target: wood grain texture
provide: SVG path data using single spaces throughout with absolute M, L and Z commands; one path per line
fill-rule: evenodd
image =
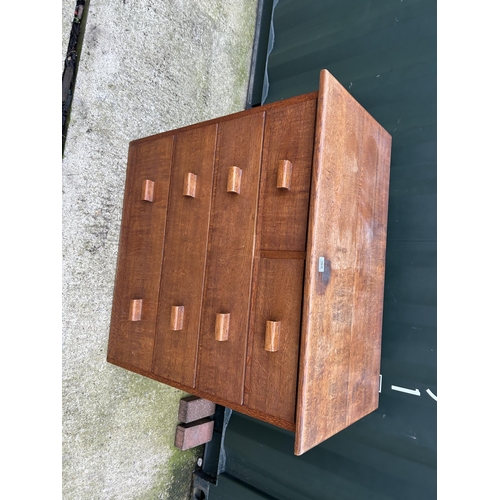
M 141 199 L 145 201 L 152 202 L 154 201 L 154 182 L 150 180 L 147 179 L 143 181 L 142 190 L 142 194 Z
M 160 279 L 162 262 L 167 203 L 169 190 L 173 136 L 166 136 L 157 140 L 130 145 L 124 198 L 121 231 L 108 348 L 108 356 L 144 370 L 150 370 L 152 361 Z M 141 198 L 144 178 L 150 180 L 155 184 L 155 203 L 144 202 Z M 129 317 L 130 300 L 142 299 L 141 320 L 130 322 Z
M 228 170 L 227 188 L 227 192 L 230 192 L 238 194 L 240 193 L 241 189 L 242 169 L 236 166 L 231 166 Z
M 287 251 L 261 250 L 259 253 L 260 258 L 277 259 L 294 259 L 305 260 L 306 256 L 306 252 L 291 251 Z
M 261 182 L 260 186 L 258 248 L 268 250 L 306 251 L 307 223 L 314 138 L 314 129 L 316 109 L 316 99 L 312 95 L 310 100 L 293 103 L 286 102 L 280 107 L 274 108 L 267 113 L 264 139 Z M 293 179 L 290 184 L 290 189 L 277 189 L 277 181 L 280 162 L 285 158 L 293 165 Z
M 268 352 L 275 352 L 279 351 L 280 339 L 281 321 L 270 321 L 266 321 L 265 342 L 265 350 Z
M 357 270 L 354 286 L 353 305 L 348 388 L 348 413 L 345 425 L 350 425 L 378 407 L 379 399 L 379 382 L 381 355 L 382 317 L 384 294 L 385 266 L 390 164 L 391 138 L 384 129 L 365 117 L 364 133 L 367 137 L 359 154 L 361 165 L 365 166 L 359 188 L 357 220 L 355 231 L 357 246 L 355 266 Z
M 194 387 L 196 366 L 208 236 L 216 142 L 217 124 L 187 130 L 177 135 L 174 149 L 172 177 L 165 240 L 165 247 L 158 313 L 156 343 L 153 368 L 154 373 L 176 380 L 188 386 Z M 171 307 L 175 305 L 184 305 L 184 321 L 182 331 L 171 331 L 170 326 Z M 183 187 L 186 173 L 197 175 L 196 198 L 183 195 Z
M 130 308 L 129 317 L 130 321 L 140 321 L 142 316 L 142 299 L 133 299 L 130 303 Z
M 196 194 L 197 176 L 190 172 L 186 172 L 185 175 L 184 180 L 183 195 L 195 198 Z
M 352 422 L 374 410 L 378 403 L 378 382 L 380 355 L 381 317 L 384 271 L 385 234 L 391 137 L 353 98 L 331 74 L 323 70 L 320 77 L 308 236 L 298 394 L 295 454 L 299 455 L 343 429 Z M 318 265 L 320 256 L 324 258 L 324 269 L 321 273 Z
M 258 259 L 253 294 L 252 334 L 249 339 L 250 344 L 247 359 L 247 369 L 245 385 L 245 403 L 248 407 L 283 419 L 291 423 L 295 421 L 295 409 L 298 367 L 304 268 L 304 261 L 297 259 Z M 266 326 L 268 321 L 280 321 L 279 351 L 269 353 L 266 348 Z
M 278 189 L 284 189 L 291 190 L 292 175 L 293 167 L 292 163 L 288 160 L 279 160 L 278 164 L 277 179 L 277 185 L 276 185 Z
M 229 338 L 230 316 L 230 313 L 216 313 L 215 330 L 215 340 L 220 341 L 227 341 Z
M 225 121 L 219 125 L 216 167 L 216 181 L 210 228 L 210 235 L 201 329 L 197 387 L 206 392 L 239 404 L 243 402 L 243 392 L 247 339 L 256 217 L 264 120 L 264 113 L 249 115 L 233 121 Z M 216 313 L 231 313 L 228 341 L 218 343 L 214 338 Z M 243 170 L 240 195 L 226 192 L 228 167 L 236 165 Z
M 179 331 L 183 329 L 184 321 L 184 306 L 172 306 L 171 311 L 170 329 L 174 331 Z

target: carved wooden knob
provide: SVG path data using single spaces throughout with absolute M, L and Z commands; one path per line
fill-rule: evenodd
M 172 306 L 171 313 L 170 329 L 176 331 L 181 330 L 183 329 L 184 313 L 184 306 Z
M 279 347 L 279 342 L 281 323 L 280 321 L 267 321 L 266 324 L 265 347 L 265 350 L 269 352 L 274 352 L 278 351 Z
M 288 160 L 280 160 L 278 164 L 277 184 L 277 188 L 291 190 L 292 163 Z
M 144 180 L 142 185 L 142 189 L 141 200 L 147 201 L 149 202 L 153 202 L 154 198 L 154 188 L 155 184 L 154 181 L 148 180 Z
M 132 321 L 140 321 L 142 318 L 142 299 L 133 299 L 130 303 L 129 316 L 129 320 Z
M 216 313 L 215 336 L 216 341 L 227 341 L 229 334 L 229 329 L 230 313 Z
M 240 193 L 241 185 L 242 169 L 235 166 L 231 166 L 228 171 L 227 192 L 231 192 L 239 194 Z
M 195 198 L 196 196 L 197 179 L 197 175 L 196 175 L 192 173 L 186 173 L 184 177 L 184 182 L 183 195 Z

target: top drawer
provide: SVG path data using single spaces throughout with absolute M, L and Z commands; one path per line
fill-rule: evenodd
M 307 225 L 316 111 L 316 98 L 294 104 L 270 109 L 266 114 L 266 119 L 263 150 L 259 208 L 259 224 L 257 249 L 264 250 L 305 252 L 306 248 Z

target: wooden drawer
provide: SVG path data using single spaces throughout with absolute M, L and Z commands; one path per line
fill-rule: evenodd
M 377 408 L 378 394 L 391 137 L 326 70 L 321 71 L 319 91 L 131 142 L 130 149 L 107 361 L 296 433 L 295 452 L 298 456 Z
M 122 362 L 133 367 L 148 371 L 151 367 L 155 337 L 159 287 L 161 272 L 166 212 L 169 191 L 172 148 L 173 143 L 172 136 L 130 145 L 125 191 L 118 263 L 114 289 L 118 292 L 114 294 L 108 349 L 108 357 Z
M 284 420 L 291 424 L 295 423 L 295 412 L 298 371 L 304 268 L 305 264 L 303 259 L 264 259 L 256 259 L 256 277 L 253 296 L 253 313 L 251 323 L 251 332 L 245 384 L 245 406 Z
M 281 250 L 306 252 L 307 223 L 309 204 L 317 99 L 310 99 L 270 110 L 266 114 L 264 145 L 262 153 L 262 173 L 260 187 L 259 212 L 259 221 L 257 249 L 277 251 Z
M 207 126 L 181 132 L 176 137 L 173 160 L 173 165 L 167 221 L 156 336 L 156 344 L 153 368 L 154 374 L 194 387 L 199 338 L 199 334 L 206 262 L 216 141 L 217 124 Z
M 197 387 L 206 393 L 216 395 L 230 402 L 241 404 L 243 400 L 243 390 L 252 276 L 254 245 L 264 118 L 264 113 L 258 113 L 223 122 L 219 126 L 216 169 L 216 181 L 214 201 L 211 217 L 211 231 L 209 243 L 207 271 L 200 337 L 200 348 Z M 222 330 L 225 324 L 227 329 Z

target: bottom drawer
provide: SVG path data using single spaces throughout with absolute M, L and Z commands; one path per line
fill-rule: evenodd
M 254 307 L 249 335 L 248 358 L 245 382 L 245 406 L 285 420 L 291 423 L 295 422 L 295 413 L 297 382 L 304 269 L 304 259 L 272 259 L 262 258 L 256 260 L 253 300 Z

